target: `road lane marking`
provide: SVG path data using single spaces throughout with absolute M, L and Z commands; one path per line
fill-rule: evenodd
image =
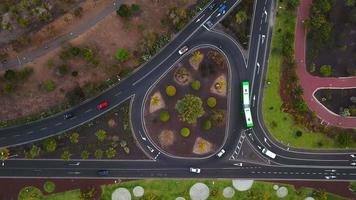
M 19 137 L 20 135 L 21 134 L 17 134 L 12 137 Z
M 60 122 L 58 123 L 56 123 L 55 126 L 58 126 L 63 124 Z
M 116 94 L 113 96 L 117 96 L 116 97 L 120 95 L 122 92 L 121 91 Z
M 93 109 L 89 109 L 84 112 L 87 113 L 91 111 Z
M 47 129 L 47 127 L 44 127 L 40 129 L 42 131 Z
M 27 132 L 27 135 L 29 135 L 33 133 L 35 131 L 31 131 Z

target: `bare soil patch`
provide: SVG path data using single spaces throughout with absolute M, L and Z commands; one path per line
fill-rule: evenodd
M 147 99 L 145 103 L 145 111 L 144 115 L 146 128 L 149 136 L 153 142 L 165 152 L 176 156 L 185 157 L 201 157 L 206 156 L 216 151 L 222 144 L 225 137 L 226 121 L 225 116 L 212 121 L 212 116 L 216 111 L 220 111 L 226 115 L 227 107 L 227 96 L 217 95 L 211 92 L 210 89 L 216 79 L 220 76 L 229 77 L 226 62 L 222 62 L 222 66 L 218 66 L 215 61 L 208 57 L 208 52 L 216 51 L 210 48 L 203 48 L 198 50 L 205 55 L 201 63 L 199 70 L 194 70 L 189 61 L 193 54 L 186 54 L 184 58 L 168 73 L 155 86 L 150 92 L 160 91 L 165 102 L 166 107 L 155 112 L 151 113 L 149 109 L 151 95 L 147 94 Z M 187 94 L 200 97 L 203 103 L 203 108 L 205 112 L 202 117 L 199 117 L 196 124 L 189 124 L 181 120 L 178 112 L 175 107 L 178 100 L 180 100 Z M 173 78 L 178 69 L 184 67 L 190 75 L 192 81 L 198 80 L 200 83 L 200 88 L 197 90 L 192 88 L 191 84 L 178 84 Z M 176 89 L 176 94 L 172 96 L 166 95 L 166 86 L 173 85 Z M 206 102 L 209 97 L 216 97 L 217 103 L 214 108 L 210 108 Z M 172 135 L 166 133 L 165 138 L 169 138 L 171 145 L 164 145 L 167 143 L 162 141 L 162 132 L 169 130 L 174 134 Z M 162 122 L 160 114 L 163 111 L 167 111 L 170 114 L 168 122 Z M 185 127 L 189 129 L 190 133 L 187 137 L 182 136 L 181 129 Z M 209 123 L 205 124 L 205 129 L 203 125 L 208 119 L 211 123 L 211 127 L 207 129 Z M 230 87 L 226 83 L 226 88 Z

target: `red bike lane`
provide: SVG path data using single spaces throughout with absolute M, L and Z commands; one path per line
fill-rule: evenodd
M 343 117 L 332 112 L 322 105 L 314 96 L 314 94 L 318 89 L 327 88 L 339 89 L 344 88 L 356 88 L 356 77 L 334 78 L 327 78 L 312 76 L 307 70 L 305 62 L 306 58 L 306 40 L 307 32 L 304 26 L 304 20 L 308 19 L 309 15 L 309 11 L 311 6 L 312 0 L 301 0 L 297 11 L 297 15 L 295 35 L 295 58 L 297 65 L 297 74 L 300 80 L 300 84 L 304 91 L 303 97 L 307 104 L 310 109 L 315 112 L 318 117 L 328 125 L 336 126 L 346 128 L 356 128 L 356 117 Z

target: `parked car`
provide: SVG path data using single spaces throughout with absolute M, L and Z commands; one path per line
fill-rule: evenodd
M 201 169 L 200 168 L 196 168 L 190 167 L 190 172 L 199 174 L 201 171 Z
M 179 51 L 180 56 L 181 55 L 188 51 L 189 48 L 187 46 L 183 46 Z
M 97 110 L 101 110 L 109 106 L 108 102 L 106 101 L 104 101 L 102 102 L 96 106 Z
M 225 154 L 225 150 L 223 149 L 221 149 L 219 153 L 217 155 L 219 158 L 223 156 Z
M 109 171 L 107 170 L 98 170 L 97 173 L 99 176 L 108 176 L 109 175 Z
M 64 114 L 64 119 L 69 119 L 75 116 L 74 115 L 74 114 L 70 112 Z
M 212 3 L 209 5 L 209 9 L 212 10 L 215 8 L 217 4 L 216 3 Z
M 210 20 L 206 22 L 206 23 L 208 27 L 208 28 L 212 28 L 213 26 L 213 24 Z

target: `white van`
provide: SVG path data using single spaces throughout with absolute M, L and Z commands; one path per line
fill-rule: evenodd
M 262 153 L 273 159 L 276 157 L 276 154 L 272 152 L 265 148 L 262 150 Z

